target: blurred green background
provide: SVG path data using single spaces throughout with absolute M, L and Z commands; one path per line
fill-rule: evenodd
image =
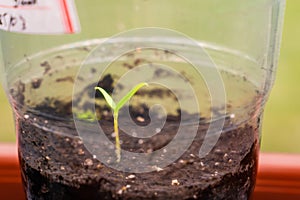
M 262 151 L 300 153 L 300 147 L 299 143 L 300 139 L 300 87 L 297 87 L 300 73 L 300 69 L 297 68 L 297 63 L 300 63 L 300 56 L 298 55 L 300 52 L 300 28 L 299 24 L 300 14 L 300 1 L 290 0 L 287 3 L 281 50 L 278 69 L 275 84 L 266 107 L 263 123 L 262 140 Z M 0 123 L 0 142 L 14 142 L 16 137 L 15 136 L 12 112 L 9 105 L 2 88 L 0 86 L 0 110 L 1 114 Z

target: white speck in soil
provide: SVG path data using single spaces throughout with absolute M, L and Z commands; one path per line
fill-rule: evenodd
M 135 119 L 139 122 L 145 122 L 145 119 L 143 117 L 139 116 Z
M 214 151 L 218 153 L 222 151 L 220 149 L 216 149 L 216 150 Z
M 231 114 L 230 117 L 231 119 L 235 118 L 235 114 Z
M 231 163 L 232 161 L 232 159 L 230 159 L 229 158 L 228 163 Z
M 65 167 L 64 166 L 60 166 L 60 170 L 65 170 Z
M 97 164 L 97 168 L 99 169 L 103 167 L 101 164 Z
M 84 161 L 84 166 L 92 166 L 93 164 L 93 163 L 92 159 L 89 158 Z
M 194 163 L 196 161 L 193 159 L 189 159 L 188 162 L 190 164 Z
M 132 135 L 133 137 L 137 137 L 137 133 L 134 131 L 133 130 Z
M 44 123 L 47 124 L 48 122 L 48 120 L 45 120 Z
M 163 153 L 167 153 L 167 149 L 163 149 Z
M 111 137 L 115 138 L 116 137 L 116 133 L 114 132 L 112 132 L 111 135 Z
M 45 160 L 50 160 L 52 159 L 48 156 L 44 157 L 47 159 Z
M 38 119 L 35 118 L 32 120 L 36 121 Z
M 152 166 L 152 168 L 158 172 L 163 170 L 163 169 L 155 165 L 156 166 Z
M 143 144 L 145 142 L 141 139 L 139 139 L 138 142 L 138 144 Z
M 228 154 L 226 152 L 223 157 L 223 158 L 227 158 L 228 156 Z
M 95 155 L 93 155 L 93 159 L 96 159 L 98 157 Z
M 152 153 L 154 151 L 151 149 L 147 149 L 146 153 L 147 152 L 148 153 Z
M 68 142 L 71 140 L 69 138 L 65 138 L 65 141 Z
M 203 168 L 204 164 L 203 161 L 202 163 L 201 161 L 200 164 Z
M 81 149 L 78 150 L 78 155 L 84 155 L 86 153 Z
M 127 175 L 126 179 L 134 179 L 136 176 L 133 174 L 132 174 L 128 176 Z
M 173 179 L 171 183 L 172 186 L 176 186 L 180 185 L 179 181 L 177 179 Z
M 195 158 L 195 155 L 194 154 L 190 154 L 191 157 Z
M 160 128 L 156 128 L 155 131 L 156 133 L 160 133 L 161 131 L 161 129 Z
M 104 110 L 103 113 L 104 116 L 107 116 L 108 115 L 108 111 Z
M 193 195 L 193 198 L 196 199 L 197 199 L 197 195 Z
M 219 162 L 215 162 L 215 166 L 219 166 L 221 164 Z
M 25 114 L 24 117 L 26 119 L 30 118 L 29 117 L 29 115 Z
M 117 194 L 121 195 L 121 194 L 127 190 L 127 188 L 128 187 L 124 186 L 119 190 L 118 190 Z
M 117 194 L 121 195 L 123 192 L 123 190 L 121 189 L 117 191 Z
M 181 160 L 183 159 L 179 160 L 179 163 L 184 164 L 188 163 L 187 162 L 186 160 Z

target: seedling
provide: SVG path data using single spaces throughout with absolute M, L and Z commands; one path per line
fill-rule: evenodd
M 118 115 L 119 111 L 130 99 L 140 88 L 144 86 L 148 86 L 148 84 L 143 82 L 144 83 L 140 83 L 137 85 L 132 89 L 117 103 L 115 103 L 111 96 L 102 88 L 100 87 L 95 87 L 95 90 L 99 90 L 103 95 L 108 105 L 109 105 L 113 112 L 114 124 L 115 141 L 117 160 L 117 162 L 120 162 L 121 156 L 121 152 L 119 135 L 118 122 Z
M 88 111 L 80 113 L 76 113 L 76 117 L 79 119 L 88 121 L 92 122 L 98 120 L 100 120 L 100 117 L 96 117 L 94 113 L 92 111 L 88 110 Z

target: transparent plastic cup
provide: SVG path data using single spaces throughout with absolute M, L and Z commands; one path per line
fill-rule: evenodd
M 22 178 L 27 199 L 250 199 L 255 185 L 263 110 L 274 81 L 279 51 L 285 0 L 271 0 L 185 1 L 108 1 L 75 1 L 81 32 L 74 34 L 26 34 L 1 31 L 1 67 L 3 84 L 14 111 Z M 118 112 L 118 118 L 114 115 L 117 111 L 110 106 L 109 101 L 95 87 L 102 87 L 117 104 L 136 85 L 143 82 L 148 85 L 140 88 Z

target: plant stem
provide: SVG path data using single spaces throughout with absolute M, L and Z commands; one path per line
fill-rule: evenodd
M 118 121 L 118 110 L 116 113 L 115 111 L 113 115 L 114 115 L 113 119 L 114 117 L 114 129 L 116 146 L 116 150 L 115 150 L 117 157 L 117 162 L 120 162 L 121 156 L 121 152 L 120 143 L 119 136 Z

